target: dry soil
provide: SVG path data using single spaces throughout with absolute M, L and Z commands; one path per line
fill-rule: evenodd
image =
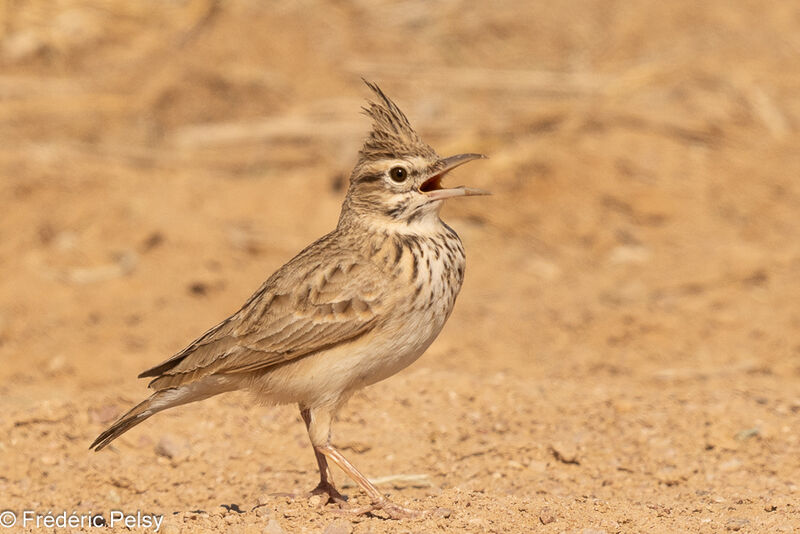
M 0 507 L 17 515 L 19 532 L 24 511 L 109 515 L 112 510 L 164 514 L 161 532 L 321 533 L 488 532 L 798 532 L 800 518 L 800 9 L 795 1 L 773 1 L 347 2 L 5 0 L 0 6 Z M 439 153 L 483 152 L 492 159 L 467 165 L 448 179 L 493 191 L 493 197 L 451 201 L 442 216 L 462 237 L 469 258 L 465 285 L 447 327 L 422 360 L 398 375 L 353 397 L 335 425 L 334 441 L 397 503 L 436 512 L 423 521 L 343 516 L 302 496 L 317 480 L 315 461 L 296 407 L 254 407 L 246 395 L 228 395 L 158 415 L 98 454 L 86 450 L 93 437 L 147 392 L 137 373 L 167 357 L 237 308 L 274 269 L 335 225 L 350 169 L 368 124 L 359 109 L 368 93 L 359 77 L 379 82 Z M 364 495 L 336 474 L 353 502 L 365 504 Z

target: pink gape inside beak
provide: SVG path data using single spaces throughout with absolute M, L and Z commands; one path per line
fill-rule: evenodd
M 442 167 L 437 173 L 429 178 L 420 186 L 419 191 L 427 195 L 430 201 L 441 200 L 454 197 L 463 196 L 488 195 L 492 193 L 487 191 L 475 188 L 469 188 L 461 186 L 453 188 L 442 188 L 441 182 L 443 177 L 451 170 L 469 161 L 477 159 L 483 159 L 487 157 L 480 154 L 461 154 L 440 160 Z

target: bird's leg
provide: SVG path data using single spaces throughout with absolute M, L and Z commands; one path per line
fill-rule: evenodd
M 392 519 L 415 518 L 424 516 L 425 512 L 415 510 L 403 507 L 392 502 L 380 493 L 380 491 L 351 463 L 343 456 L 341 452 L 329 443 L 319 446 L 315 446 L 315 450 L 319 452 L 329 459 L 340 468 L 367 493 L 373 503 L 364 507 L 349 509 L 348 513 L 359 515 L 380 509 L 387 513 Z
M 347 513 L 358 515 L 381 509 L 394 519 L 421 517 L 425 513 L 399 506 L 383 496 L 377 488 L 343 456 L 341 452 L 330 443 L 330 429 L 332 418 L 332 410 L 320 408 L 312 410 L 301 409 L 301 413 L 307 426 L 308 432 L 320 466 L 321 479 L 320 486 L 328 483 L 329 472 L 327 460 L 329 460 L 340 468 L 367 493 L 371 501 L 370 505 L 363 507 L 348 509 Z
M 309 494 L 310 496 L 324 494 L 328 495 L 328 502 L 341 503 L 346 502 L 346 498 L 335 488 L 332 475 L 325 456 L 314 447 L 314 450 L 320 474 L 320 483 Z M 312 422 L 312 417 L 309 409 L 301 407 L 300 411 L 308 432 L 311 433 L 310 426 Z

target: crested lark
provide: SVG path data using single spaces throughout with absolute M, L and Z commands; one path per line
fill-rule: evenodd
M 331 423 L 336 413 L 354 391 L 391 376 L 414 362 L 438 336 L 451 312 L 463 281 L 465 256 L 458 234 L 438 218 L 444 199 L 487 193 L 474 188 L 442 188 L 442 179 L 451 169 L 483 155 L 465 154 L 442 158 L 416 134 L 405 115 L 376 85 L 366 82 L 377 98 L 363 109 L 373 122 L 373 128 L 360 151 L 336 229 L 313 243 L 273 274 L 236 313 L 215 326 L 170 359 L 138 375 L 153 378 L 149 385 L 156 392 L 125 414 L 90 445 L 98 451 L 138 423 L 163 410 L 233 390 L 248 389 L 260 399 L 272 404 L 297 403 L 313 446 L 321 478 L 313 493 L 324 493 L 335 503 L 345 500 L 333 485 L 328 460 L 338 466 L 369 495 L 372 505 L 351 511 L 358 513 L 381 509 L 394 518 L 413 516 L 418 513 L 392 503 L 330 443 Z

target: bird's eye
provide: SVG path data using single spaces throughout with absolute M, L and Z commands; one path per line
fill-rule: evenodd
M 408 173 L 405 168 L 397 166 L 391 169 L 390 172 L 390 176 L 393 181 L 400 183 L 407 179 Z

